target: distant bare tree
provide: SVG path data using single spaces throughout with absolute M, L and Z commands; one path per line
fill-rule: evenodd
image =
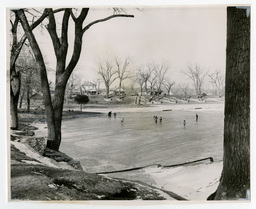
M 126 79 L 130 78 L 132 76 L 129 76 L 128 67 L 130 63 L 130 59 L 126 57 L 127 58 L 122 59 L 116 56 L 115 58 L 115 62 L 117 70 L 116 70 L 117 72 L 117 76 L 119 80 L 119 96 L 121 91 L 122 81 L 124 81 Z
M 168 79 L 167 78 L 163 84 L 167 91 L 169 97 L 171 90 L 171 88 L 174 86 L 175 82 L 176 81 L 172 81 Z
M 31 98 L 41 91 L 40 84 L 40 82 L 38 78 L 37 64 L 30 49 L 26 47 L 23 47 L 23 49 L 18 58 L 16 62 L 16 67 L 19 71 L 21 75 L 20 99 L 19 103 L 20 103 L 19 107 L 21 108 L 22 107 L 23 97 L 26 96 L 27 110 L 30 111 L 30 102 Z
M 157 77 L 156 72 L 155 74 L 153 70 L 152 73 L 151 72 L 149 79 L 148 77 L 148 82 L 150 86 L 150 91 L 153 92 L 153 90 L 155 87 L 157 83 Z
M 147 86 L 148 82 L 151 84 L 150 79 L 152 76 L 155 77 L 156 77 L 154 73 L 154 68 L 152 64 L 147 64 L 147 69 L 148 70 L 144 71 L 143 78 L 144 76 L 145 88 L 146 93 L 148 90 Z M 152 92 L 152 87 L 151 90 Z
M 157 82 L 156 83 L 157 91 L 157 95 L 159 98 L 159 93 L 161 90 L 161 88 L 164 83 L 166 74 L 169 68 L 167 64 L 163 63 L 162 63 L 158 65 L 154 65 L 154 74 L 155 72 Z
M 116 71 L 114 71 L 114 69 L 113 65 L 111 61 L 107 60 L 108 61 L 100 61 L 98 65 L 98 73 L 102 78 L 104 82 L 106 89 L 106 97 L 109 98 L 109 92 L 110 86 L 118 77 L 116 75 Z
M 136 82 L 133 80 L 132 80 L 130 84 L 130 94 L 132 94 L 133 95 L 135 91 L 135 90 L 134 86 Z
M 194 67 L 190 66 L 188 66 L 188 72 L 183 72 L 184 74 L 190 78 L 193 82 L 195 90 L 197 96 L 200 96 L 202 93 L 202 86 L 204 82 L 205 78 L 205 77 L 207 74 L 207 72 L 204 72 L 204 69 L 198 65 L 196 64 Z
M 142 95 L 143 87 L 143 86 L 145 83 L 144 72 L 142 67 L 138 67 L 140 68 L 137 68 L 136 77 L 136 81 L 139 85 L 140 89 L 140 95 Z
M 180 83 L 180 88 L 184 95 L 184 98 L 187 98 L 188 97 L 189 85 L 186 83 L 182 83 L 181 85 Z
M 75 91 L 78 87 L 79 84 L 78 77 L 75 73 L 74 71 L 70 76 L 70 77 L 67 83 L 65 94 L 65 99 L 66 103 L 68 103 L 68 99 L 70 99 L 75 92 Z
M 97 91 L 98 93 L 100 89 L 100 85 L 102 81 L 101 79 L 95 79 L 95 81 L 94 79 L 92 83 L 94 84 L 95 88 Z
M 222 76 L 220 72 L 216 70 L 214 73 L 210 74 L 208 74 L 209 78 L 210 78 L 210 82 L 212 85 L 214 89 L 214 93 L 216 93 L 215 90 L 217 90 L 217 93 L 218 97 L 222 96 L 224 92 L 225 85 L 225 81 L 224 76 Z
M 143 84 L 144 86 L 145 91 L 147 94 L 148 90 L 147 85 L 150 77 L 151 77 L 153 70 L 154 70 L 152 65 L 148 64 L 146 68 L 143 66 L 138 67 L 137 70 L 137 75 L 138 73 L 137 77 L 139 76 L 140 79 L 142 83 L 141 89 L 141 93 L 143 89 Z

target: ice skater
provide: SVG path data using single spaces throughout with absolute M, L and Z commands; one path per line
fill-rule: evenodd
M 184 128 L 186 125 L 186 120 L 184 120 L 183 122 Z
M 162 117 L 160 117 L 159 120 L 160 123 L 162 123 Z
M 108 117 L 111 117 L 112 113 L 112 111 L 108 112 Z
M 114 118 L 116 118 L 116 113 L 114 113 Z
M 159 122 L 158 121 L 158 117 L 156 115 L 155 117 L 155 123 Z
M 122 125 L 124 122 L 124 118 L 122 118 L 121 123 Z
M 196 114 L 196 122 L 198 122 L 198 114 Z

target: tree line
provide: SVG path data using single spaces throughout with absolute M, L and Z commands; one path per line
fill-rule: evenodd
M 123 81 L 128 80 L 131 84 L 137 84 L 139 90 L 135 91 L 140 95 L 144 94 L 149 95 L 155 92 L 158 99 L 164 88 L 167 96 L 171 95 L 175 90 L 175 95 L 182 96 L 186 99 L 193 95 L 199 97 L 203 95 L 203 89 L 209 92 L 211 91 L 212 95 L 220 97 L 224 95 L 225 82 L 224 77 L 221 72 L 217 70 L 211 73 L 205 69 L 196 64 L 195 66 L 189 66 L 187 71 L 182 72 L 190 81 L 192 84 L 192 88 L 188 81 L 178 84 L 176 80 L 171 78 L 171 68 L 165 62 L 157 64 L 153 63 L 139 66 L 140 67 L 132 67 L 132 60 L 128 57 L 120 57 L 114 56 L 106 59 L 98 61 L 96 69 L 98 76 L 95 80 L 91 82 L 95 89 L 99 92 L 99 87 L 102 82 L 106 91 L 106 98 L 110 98 L 110 89 L 114 82 L 118 82 L 117 92 L 121 90 L 124 86 Z M 86 81 L 82 84 L 80 79 L 77 78 L 76 85 L 68 85 L 69 92 L 73 92 L 74 88 L 78 89 L 78 88 L 82 89 L 86 84 L 90 82 Z M 73 77 L 70 78 L 70 83 L 74 83 Z M 191 88 L 195 90 L 191 93 Z M 131 85 L 132 89 L 135 85 Z

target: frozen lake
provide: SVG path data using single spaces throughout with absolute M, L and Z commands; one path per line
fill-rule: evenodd
M 73 120 L 63 121 L 62 132 L 62 141 L 60 151 L 65 153 L 80 161 L 85 171 L 91 173 L 117 170 L 160 163 L 166 165 L 182 163 L 208 157 L 213 157 L 215 161 L 222 161 L 223 151 L 223 138 L 224 116 L 223 108 L 215 110 L 210 109 L 162 111 L 125 112 L 125 110 L 118 112 L 116 118 L 112 117 L 108 118 L 106 114 L 98 117 L 85 118 L 81 118 Z M 163 118 L 162 123 L 155 123 L 153 119 L 154 114 Z M 195 118 L 196 112 L 199 116 L 198 123 Z M 183 125 L 183 120 L 186 120 L 186 126 Z M 124 123 L 120 124 L 123 117 Z

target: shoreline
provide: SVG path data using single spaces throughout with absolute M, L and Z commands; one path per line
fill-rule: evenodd
M 83 109 L 83 112 L 90 113 L 88 112 L 108 113 L 109 111 L 116 112 L 143 112 L 164 111 L 174 111 L 178 110 L 191 111 L 203 111 L 207 110 L 210 111 L 223 110 L 224 112 L 224 102 L 219 102 L 221 103 L 200 103 L 172 104 L 162 104 L 158 105 L 138 106 L 140 107 L 134 106 L 129 106 L 115 105 L 107 107 L 103 106 L 103 107 L 95 105 L 96 106 L 91 106 Z

